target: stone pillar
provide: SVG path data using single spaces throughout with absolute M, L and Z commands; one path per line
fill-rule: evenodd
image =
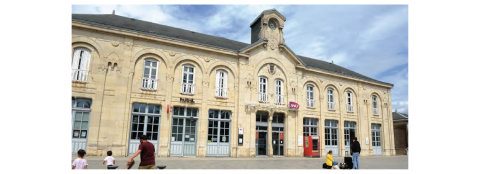
M 270 157 L 274 156 L 273 155 L 273 151 L 272 138 L 272 125 L 273 115 L 273 111 L 271 111 L 270 113 L 269 111 L 268 126 L 267 138 L 268 144 L 268 151 L 267 155 Z

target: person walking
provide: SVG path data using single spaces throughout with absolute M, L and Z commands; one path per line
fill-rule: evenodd
M 146 135 L 142 135 L 138 138 L 140 138 L 140 144 L 138 149 L 129 159 L 127 163 L 127 166 L 130 166 L 131 163 L 134 158 L 139 154 L 140 154 L 140 162 L 138 170 L 139 169 L 156 169 L 155 164 L 155 148 L 153 144 L 147 141 L 147 137 Z
M 357 141 L 357 137 L 354 137 L 353 139 L 352 148 L 351 146 L 352 150 L 353 165 L 353 169 L 359 169 L 359 156 L 361 149 L 360 143 Z

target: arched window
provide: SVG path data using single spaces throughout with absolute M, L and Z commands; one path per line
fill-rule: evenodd
M 334 90 L 332 88 L 328 88 L 327 92 L 328 96 L 328 110 L 335 110 L 334 95 Z
M 149 90 L 155 90 L 157 89 L 157 85 L 158 79 L 157 80 L 158 72 L 158 63 L 156 60 L 150 59 L 146 59 L 144 65 L 144 71 L 142 79 L 142 89 Z
M 221 97 L 226 98 L 227 96 L 227 76 L 228 76 L 227 72 L 220 70 L 218 70 L 216 74 L 216 87 L 215 92 L 217 97 Z
M 183 65 L 183 73 L 181 88 L 182 91 L 181 92 L 185 94 L 194 94 L 194 72 L 195 68 L 193 66 L 187 65 Z
M 375 115 L 379 115 L 377 100 L 377 96 L 373 95 L 372 98 L 373 113 Z
M 89 50 L 82 48 L 78 48 L 74 50 L 72 65 L 72 81 L 83 82 L 87 82 L 88 72 L 88 70 L 90 59 L 91 54 Z
M 275 104 L 282 105 L 284 104 L 284 89 L 283 91 L 284 87 L 283 89 L 284 84 L 283 86 L 283 81 L 279 79 L 276 79 L 275 82 Z
M 314 90 L 313 85 L 307 85 L 307 107 L 315 107 L 314 92 Z
M 347 91 L 346 95 L 347 99 L 346 97 L 347 112 L 353 112 L 353 96 L 351 92 L 349 91 Z
M 264 77 L 260 77 L 259 80 L 259 102 L 268 102 L 267 87 L 267 79 Z

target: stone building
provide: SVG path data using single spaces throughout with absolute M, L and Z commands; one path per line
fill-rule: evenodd
M 86 149 L 88 155 L 104 155 L 111 149 L 115 155 L 124 156 L 132 154 L 138 147 L 140 134 L 146 134 L 155 146 L 157 155 L 161 157 L 178 156 L 223 156 L 238 157 L 277 156 L 298 157 L 304 154 L 304 136 L 319 136 L 321 157 L 331 149 L 336 156 L 342 156 L 349 151 L 350 138 L 357 136 L 362 148 L 361 156 L 380 155 L 395 155 L 390 91 L 393 85 L 370 78 L 332 63 L 297 55 L 287 45 L 283 35 L 286 18 L 274 9 L 262 12 L 251 24 L 251 43 L 244 43 L 223 38 L 111 14 L 100 15 L 84 14 L 72 14 L 72 155 L 79 149 Z
M 407 154 L 408 146 L 408 115 L 402 114 L 404 113 L 399 113 L 395 110 L 392 114 L 393 123 L 394 127 L 394 138 L 395 142 L 396 154 L 401 154 L 405 155 Z

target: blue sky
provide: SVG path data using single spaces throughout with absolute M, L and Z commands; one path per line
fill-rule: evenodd
M 264 10 L 274 8 L 288 19 L 285 23 L 284 34 L 285 42 L 296 54 L 326 61 L 334 61 L 334 63 L 378 80 L 394 84 L 392 91 L 392 108 L 402 112 L 408 113 L 408 6 L 404 5 L 73 5 L 71 13 L 96 14 L 111 14 L 113 10 L 119 15 L 198 32 L 223 37 L 241 42 L 250 43 L 250 23 Z

